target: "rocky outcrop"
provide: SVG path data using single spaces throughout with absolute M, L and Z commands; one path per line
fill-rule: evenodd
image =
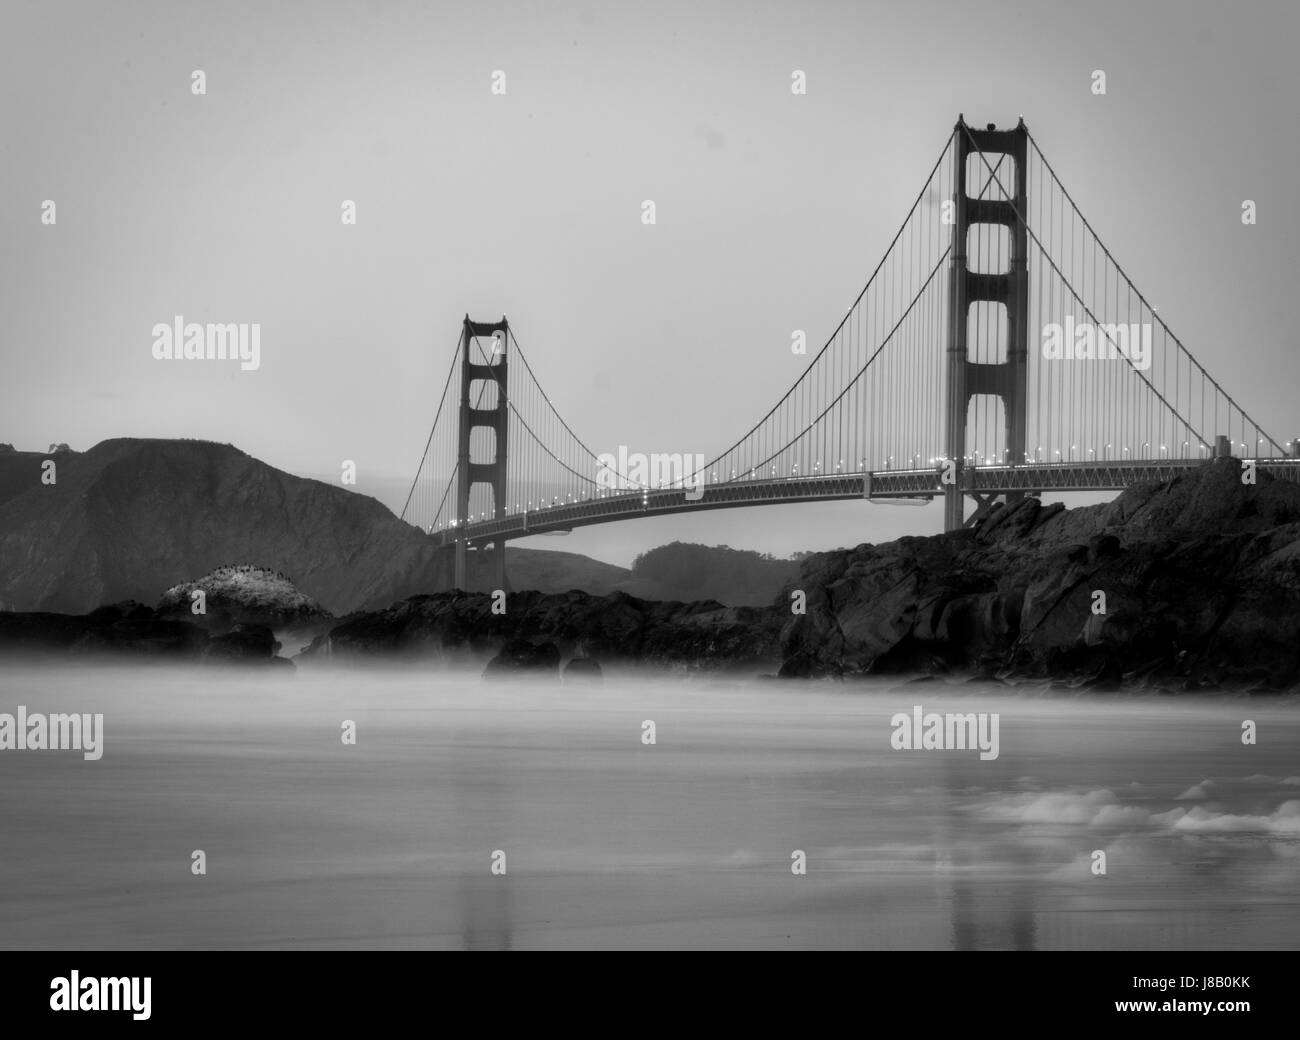
M 504 644 L 498 654 L 488 662 L 483 674 L 484 678 L 497 678 L 524 675 L 533 678 L 558 679 L 561 654 L 553 642 L 534 643 L 525 639 L 511 639 Z
M 576 591 L 559 594 L 525 592 L 508 595 L 505 613 L 494 613 L 491 595 L 455 592 L 409 598 L 387 609 L 350 617 L 313 642 L 300 659 L 395 655 L 469 664 L 493 657 L 510 639 L 553 643 L 563 656 L 576 655 L 662 666 L 775 668 L 780 615 L 771 609 L 725 607 L 715 602 L 690 603 L 644 601 L 617 592 L 600 598 Z
M 216 631 L 227 631 L 237 623 L 261 625 L 271 628 L 304 628 L 328 622 L 332 617 L 319 603 L 299 591 L 287 576 L 269 568 L 246 565 L 234 565 L 219 568 L 199 579 L 175 585 L 163 594 L 157 608 L 161 616 L 190 621 Z M 199 601 L 203 608 L 202 613 L 194 612 Z
M 565 666 L 563 670 L 563 677 L 565 682 L 591 682 L 598 683 L 602 681 L 603 675 L 601 666 L 596 659 L 588 657 L 573 657 Z
M 799 585 L 807 596 L 807 614 L 789 618 L 782 634 L 783 676 L 959 672 L 985 676 L 1056 678 L 1110 685 L 1133 684 L 1169 689 L 1217 688 L 1280 689 L 1300 683 L 1300 486 L 1259 473 L 1256 484 L 1244 484 L 1239 460 L 1222 458 L 1167 483 L 1134 486 L 1109 504 L 1071 510 L 1029 499 L 998 508 L 974 530 L 821 554 L 805 561 Z
M 50 660 L 90 659 L 104 655 L 173 662 L 247 663 L 292 665 L 292 661 L 274 656 L 279 647 L 269 627 L 254 625 L 237 625 L 227 634 L 214 637 L 199 625 L 162 616 L 152 609 L 133 601 L 102 607 L 83 615 L 0 612 L 0 661 L 35 659 Z
M 219 636 L 212 637 L 202 651 L 202 660 L 212 663 L 243 663 L 273 660 L 293 664 L 286 659 L 277 657 L 280 646 L 271 629 L 264 625 L 238 623 L 228 632 Z

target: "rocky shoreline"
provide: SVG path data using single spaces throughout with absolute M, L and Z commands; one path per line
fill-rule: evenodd
M 765 609 L 642 600 L 626 594 L 519 592 L 501 598 L 457 591 L 417 596 L 333 622 L 293 660 L 303 666 L 328 666 L 335 662 L 418 661 L 483 669 L 490 675 L 559 673 L 567 661 L 576 674 L 598 675 L 602 664 L 626 664 L 677 672 L 775 673 L 787 678 L 931 675 L 1179 692 L 1200 690 L 1293 691 L 1300 687 L 1300 486 L 1259 473 L 1256 484 L 1245 483 L 1239 460 L 1222 458 L 1168 482 L 1134 486 L 1107 504 L 1069 510 L 1030 498 L 999 507 L 973 529 L 813 555 L 804 561 L 799 580 Z M 130 602 L 80 615 L 0 613 L 0 657 L 30 650 L 64 655 L 107 651 L 172 660 L 282 662 L 271 628 L 241 620 L 220 633 Z
M 213 630 L 192 622 L 175 619 L 140 603 L 128 602 L 101 607 L 85 615 L 0 612 L 0 660 L 87 661 L 104 656 L 171 663 L 196 662 L 207 664 L 249 664 L 293 667 L 289 659 L 276 656 L 281 646 L 270 627 L 261 624 L 236 622 L 224 630 Z
M 783 631 L 783 676 L 952 673 L 1002 679 L 1051 679 L 1101 686 L 1177 691 L 1200 690 L 1288 691 L 1300 686 L 1300 486 L 1259 473 L 1256 484 L 1244 482 L 1241 461 L 1224 457 L 1168 482 L 1133 486 L 1106 504 L 1069 510 L 1029 499 L 998 508 L 974 529 L 928 538 L 914 538 L 811 557 L 800 578 L 808 609 Z
M 450 665 L 481 666 L 486 662 L 499 672 L 513 658 L 518 666 L 528 667 L 525 645 L 535 649 L 538 668 L 554 672 L 562 661 L 587 660 L 683 670 L 775 671 L 781 664 L 778 641 L 783 618 L 772 608 L 727 607 L 712 601 L 689 603 L 647 601 L 617 591 L 601 598 L 575 590 L 565 593 L 520 592 L 507 595 L 502 602 L 487 594 L 456 591 L 413 597 L 380 611 L 354 615 L 315 640 L 297 659 L 304 662 L 389 658 L 439 661 Z

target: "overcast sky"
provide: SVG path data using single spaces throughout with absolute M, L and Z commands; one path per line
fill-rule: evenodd
M 1065 184 L 1116 257 L 1203 364 L 1279 439 L 1300 436 L 1293 398 L 1300 383 L 1293 310 L 1300 218 L 1295 202 L 1300 6 L 1294 3 L 790 3 L 70 3 L 5 1 L 0 16 L 0 351 L 0 439 L 31 450 L 62 440 L 79 450 L 116 435 L 223 440 L 291 473 L 331 475 L 355 459 L 363 486 L 391 503 L 418 463 L 462 316 L 509 320 L 555 405 L 593 450 L 717 452 L 764 413 L 797 374 L 790 330 L 824 342 L 882 254 L 957 117 L 1009 126 L 1022 114 Z M 618 561 L 674 537 L 786 553 L 940 529 L 940 512 L 843 503 L 707 513 L 598 527 L 532 543 Z M 197 322 L 260 322 L 261 368 L 156 362 L 151 329 L 178 314 Z M 341 200 L 356 200 L 357 226 L 340 223 Z M 1258 225 L 1241 225 L 1242 200 L 1257 201 Z M 807 96 L 790 93 L 792 70 L 806 71 Z M 641 224 L 641 200 L 656 200 L 657 224 Z M 1106 70 L 1107 95 L 1090 92 L 1092 70 Z M 57 202 L 57 225 L 40 223 L 45 199 Z M 490 92 L 494 70 L 506 72 L 506 96 Z M 206 73 L 206 96 L 191 93 L 193 70 Z

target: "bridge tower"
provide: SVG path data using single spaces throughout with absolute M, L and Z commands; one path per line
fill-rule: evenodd
M 474 322 L 465 315 L 461 340 L 461 398 L 459 414 L 456 517 L 456 525 L 462 532 L 470 521 L 469 505 L 472 486 L 482 482 L 491 486 L 495 519 L 504 518 L 507 502 L 508 367 L 507 362 L 508 323 L 505 316 L 497 323 Z M 474 462 L 471 458 L 471 435 L 476 426 L 494 430 L 495 456 L 491 462 Z M 465 589 L 468 543 L 463 536 L 455 540 L 454 584 L 456 588 Z M 472 401 L 471 392 L 474 383 L 483 381 L 496 385 L 496 399 L 494 407 L 482 408 L 476 407 L 483 395 L 480 390 Z M 505 555 L 505 539 L 499 539 L 493 544 L 499 589 L 506 590 Z M 473 359 L 474 341 L 478 337 L 492 338 L 493 347 L 482 363 Z
M 960 116 L 955 128 L 954 165 L 954 212 L 949 287 L 949 323 L 947 331 L 946 457 L 955 463 L 955 481 L 945 487 L 945 530 L 957 530 L 984 514 L 992 504 L 996 494 L 979 495 L 972 492 L 974 472 L 965 468 L 968 403 L 977 394 L 1000 397 L 1005 417 L 1006 462 L 1021 464 L 1025 461 L 1027 400 L 1028 290 L 1028 232 L 1020 216 L 1026 214 L 1027 131 L 1022 119 L 1012 130 L 970 129 Z M 969 308 L 980 301 L 1005 305 L 1007 339 L 995 362 L 970 361 L 968 340 Z M 999 273 L 975 273 L 968 268 L 967 255 L 970 228 L 982 225 L 1006 225 L 1010 242 L 1008 269 Z M 990 175 L 979 155 L 981 150 L 986 155 L 1006 156 L 1015 169 L 997 174 L 1010 198 L 988 199 L 970 196 L 968 176 L 978 189 Z M 979 503 L 969 522 L 964 516 L 967 494 Z M 1023 497 L 1023 493 L 1006 493 L 1007 501 Z M 997 168 L 997 158 L 989 166 Z

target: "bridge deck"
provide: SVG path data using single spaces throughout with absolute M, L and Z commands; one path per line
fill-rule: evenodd
M 567 530 L 598 523 L 703 510 L 805 502 L 813 500 L 880 499 L 932 499 L 944 493 L 939 471 L 924 469 L 727 481 L 706 485 L 700 498 L 688 501 L 684 489 L 657 489 L 614 493 L 595 498 L 526 511 L 431 533 L 438 545 L 451 545 L 462 538 L 472 545 Z M 1169 480 L 1188 469 L 1207 464 L 1205 459 L 1168 459 L 1160 460 L 1087 462 L 971 467 L 963 471 L 965 493 L 1118 491 L 1140 482 Z M 1258 459 L 1258 469 L 1277 478 L 1300 482 L 1300 459 Z

